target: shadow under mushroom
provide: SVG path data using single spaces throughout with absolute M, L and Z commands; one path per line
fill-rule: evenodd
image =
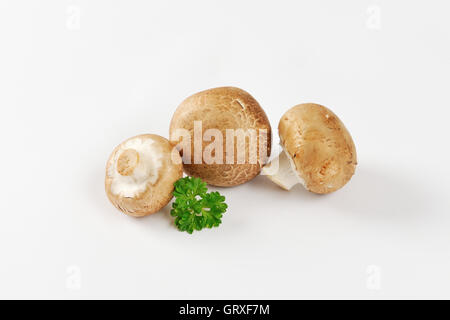
M 317 202 L 318 206 L 325 206 L 331 210 L 347 215 L 369 219 L 403 220 L 422 217 L 426 214 L 430 205 L 425 201 L 423 195 L 427 193 L 421 185 L 421 181 L 415 181 L 413 173 L 400 172 L 375 166 L 363 166 L 359 165 L 354 175 L 347 185 L 333 193 L 324 195 L 320 195 L 309 192 L 302 185 L 297 185 L 289 191 L 283 190 L 264 176 L 258 176 L 250 182 L 252 188 L 257 188 L 264 193 L 272 193 L 273 202 L 275 197 L 279 197 L 279 202 L 290 201 L 298 201 L 299 205 L 303 202 Z

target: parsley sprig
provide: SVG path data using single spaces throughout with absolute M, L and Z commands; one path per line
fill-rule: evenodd
M 200 230 L 204 228 L 209 228 L 216 227 L 220 225 L 223 213 L 225 213 L 228 206 L 224 202 L 226 198 L 218 192 L 213 192 L 207 193 L 206 183 L 199 178 L 190 177 L 186 177 L 178 180 L 174 184 L 175 188 L 173 193 L 176 199 L 172 204 L 171 214 L 175 219 L 175 224 L 180 231 L 185 231 L 191 234 L 195 230 Z

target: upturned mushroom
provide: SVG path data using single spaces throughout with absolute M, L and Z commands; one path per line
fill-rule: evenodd
M 221 186 L 233 186 L 245 183 L 259 174 L 261 169 L 266 162 L 271 149 L 271 129 L 269 121 L 264 111 L 256 100 L 248 93 L 241 89 L 233 87 L 221 87 L 199 92 L 189 97 L 180 104 L 173 116 L 170 127 L 170 140 L 180 151 L 183 157 L 184 169 L 188 175 L 199 177 L 210 185 Z
M 148 215 L 156 212 L 168 204 L 173 197 L 172 192 L 174 188 L 174 182 L 181 178 L 183 174 L 181 157 L 178 152 L 173 152 L 173 148 L 170 144 L 168 140 L 160 136 L 152 134 L 145 134 L 133 137 L 123 142 L 114 149 L 107 163 L 106 169 L 105 186 L 106 194 L 114 206 L 123 212 L 131 216 L 139 217 Z
M 280 143 L 283 149 L 280 155 L 263 169 L 263 174 L 284 189 L 289 190 L 295 185 L 300 183 L 309 191 L 320 194 L 326 194 L 337 190 L 344 186 L 351 178 L 354 173 L 357 162 L 355 146 L 350 134 L 339 118 L 330 110 L 324 106 L 312 103 L 308 103 L 295 106 L 286 112 L 282 117 L 279 123 L 279 128 Z

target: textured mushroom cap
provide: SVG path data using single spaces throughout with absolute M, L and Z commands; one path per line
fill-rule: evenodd
M 221 186 L 235 186 L 246 182 L 257 176 L 267 160 L 271 150 L 271 128 L 270 123 L 264 111 L 256 100 L 248 93 L 241 89 L 233 87 L 221 87 L 203 91 L 195 94 L 184 100 L 177 109 L 172 119 L 170 127 L 170 139 L 172 144 L 179 144 L 184 138 L 174 136 L 176 129 L 185 129 L 190 132 L 191 140 L 191 152 L 189 164 L 184 160 L 184 170 L 188 175 L 199 177 L 210 185 Z M 202 138 L 205 131 L 209 129 L 217 129 L 223 134 L 223 163 L 205 163 L 203 156 L 201 163 L 194 164 L 194 121 L 202 121 Z M 266 130 L 266 137 L 258 135 L 256 147 L 256 159 L 250 160 L 249 141 L 244 146 L 234 137 L 234 161 L 226 162 L 227 151 L 226 146 L 226 129 L 242 130 L 254 129 L 257 133 L 261 130 Z M 245 147 L 245 161 L 237 164 L 238 149 L 243 151 Z M 260 157 L 260 145 L 267 147 L 267 153 Z M 202 150 L 212 142 L 202 140 Z
M 116 208 L 129 215 L 137 217 L 145 216 L 156 212 L 168 204 L 173 196 L 174 183 L 183 176 L 181 157 L 177 151 L 173 152 L 173 148 L 168 140 L 158 135 L 150 134 L 143 134 L 126 140 L 114 149 L 107 163 L 105 181 L 105 190 L 109 199 Z M 124 166 L 133 166 L 139 161 L 144 161 L 144 159 L 139 160 L 139 157 L 134 150 L 125 148 L 130 141 L 141 143 L 149 142 L 149 140 L 154 142 L 151 144 L 152 152 L 157 156 L 159 168 L 158 166 L 156 181 L 152 184 L 149 180 L 144 187 L 144 190 L 132 197 L 121 194 L 114 193 L 112 187 L 114 178 L 112 172 L 115 169 L 121 176 L 127 176 L 131 174 Z
M 341 121 L 332 111 L 325 107 L 317 104 L 309 103 L 295 106 L 283 115 L 279 123 L 279 132 L 281 143 L 295 164 L 296 170 L 305 183 L 305 187 L 312 192 L 322 194 L 329 193 L 339 189 L 347 183 L 354 173 L 357 162 L 355 146 L 351 136 Z

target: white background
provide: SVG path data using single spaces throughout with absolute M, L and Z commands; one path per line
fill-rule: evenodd
M 450 6 L 448 1 L 241 1 L 128 1 L 60 0 L 34 1 L 1 0 L 0 5 L 0 122 L 1 145 L 0 298 L 411 298 L 450 298 L 450 203 L 449 184 Z M 219 228 L 189 234 L 176 231 L 168 208 L 141 220 L 122 215 L 108 201 L 104 192 L 104 165 L 112 149 L 126 138 L 146 132 L 167 136 L 171 116 L 182 99 L 198 91 L 224 85 L 239 86 L 252 94 L 265 110 L 273 126 L 276 144 L 278 120 L 287 109 L 301 102 L 317 102 L 329 107 L 343 120 L 356 142 L 359 164 L 351 182 L 338 192 L 322 197 L 307 192 L 300 186 L 286 193 L 262 176 L 242 186 L 221 190 L 230 206 Z

